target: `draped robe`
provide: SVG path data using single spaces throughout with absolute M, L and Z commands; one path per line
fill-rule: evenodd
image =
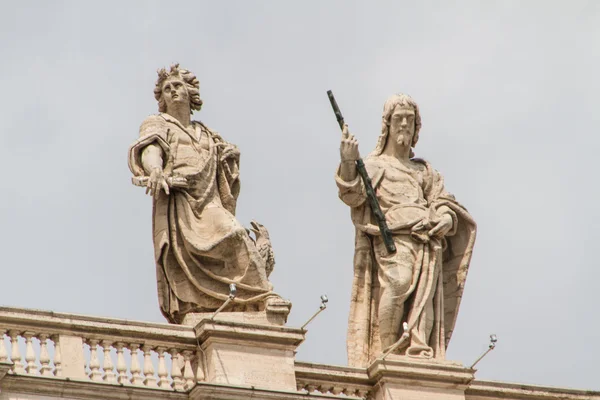
M 424 160 L 412 159 L 409 167 L 390 157 L 383 155 L 372 155 L 365 160 L 365 165 L 398 251 L 393 255 L 387 254 L 379 229 L 366 200 L 364 184 L 358 175 L 353 181 L 344 181 L 341 177 L 339 168 L 336 177 L 340 199 L 351 207 L 351 217 L 356 230 L 353 281 L 347 340 L 349 366 L 365 367 L 384 351 L 381 343 L 378 313 L 380 302 L 380 292 L 394 279 L 393 268 L 401 264 L 412 270 L 412 278 L 403 303 L 405 308 L 402 322 L 408 322 L 410 339 L 396 350 L 397 354 L 428 358 L 444 358 L 446 348 L 451 337 L 463 291 L 476 234 L 476 225 L 466 209 L 459 204 L 452 195 L 445 191 L 443 177 Z M 452 217 L 452 229 L 441 239 L 430 237 L 427 233 L 440 219 L 444 213 Z M 420 223 L 424 226 L 419 229 L 412 229 Z
M 264 262 L 247 232 L 235 217 L 236 200 L 239 193 L 239 152 L 235 146 L 227 142 L 200 122 L 194 121 L 187 129 L 167 113 L 147 117 L 140 127 L 140 138 L 129 148 L 129 168 L 135 176 L 146 176 L 142 163 L 143 152 L 149 146 L 158 146 L 162 152 L 164 171 L 173 176 L 185 178 L 188 184 L 186 188 L 171 187 L 169 196 L 161 190 L 157 198 L 153 200 L 153 233 L 159 301 L 162 313 L 171 323 L 181 323 L 184 315 L 190 312 L 208 312 L 216 310 L 228 297 L 230 283 L 237 283 L 237 296 L 227 311 L 258 311 L 264 309 L 264 299 L 272 294 L 272 286 L 267 279 Z

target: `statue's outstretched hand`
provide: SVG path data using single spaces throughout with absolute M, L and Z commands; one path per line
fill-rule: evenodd
M 342 134 L 342 138 L 340 148 L 340 154 L 342 162 L 354 161 L 359 160 L 360 156 L 358 148 L 358 142 L 354 136 L 349 133 L 348 126 L 346 123 L 343 128 Z
M 147 183 L 146 194 L 149 194 L 155 198 L 157 198 L 159 193 L 161 189 L 168 195 L 170 194 L 169 187 L 163 172 L 162 168 L 154 168 L 151 173 Z

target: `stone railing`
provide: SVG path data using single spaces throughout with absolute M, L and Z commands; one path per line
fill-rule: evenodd
M 198 348 L 193 328 L 173 325 L 117 320 L 33 310 L 0 307 L 0 363 L 13 362 L 8 374 L 49 377 L 145 387 L 178 391 L 185 391 L 204 379 L 202 356 Z
M 303 342 L 305 331 L 297 328 L 255 325 L 224 321 L 203 320 L 195 327 L 101 318 L 0 306 L 0 400 L 17 398 L 30 400 L 69 398 L 73 399 L 106 400 L 240 400 L 248 398 L 259 400 L 302 400 L 308 398 L 326 400 L 392 399 L 415 400 L 445 398 L 460 400 L 600 400 L 600 392 L 553 388 L 497 382 L 476 381 L 473 370 L 451 361 L 417 361 L 395 356 L 376 360 L 367 368 L 353 368 L 294 361 L 295 349 Z
M 304 392 L 327 394 L 338 396 L 345 396 L 341 398 L 367 398 L 371 391 L 374 383 L 369 379 L 366 369 L 353 368 L 310 363 L 304 362 L 296 362 L 295 366 L 297 389 Z

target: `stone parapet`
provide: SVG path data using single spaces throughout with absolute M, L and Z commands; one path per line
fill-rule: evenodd
M 233 321 L 201 320 L 195 327 L 112 319 L 0 306 L 0 400 L 95 399 L 122 400 L 162 399 L 219 400 L 265 399 L 299 400 L 309 398 L 322 399 L 417 400 L 600 400 L 600 392 L 474 380 L 474 370 L 453 362 L 427 362 L 391 355 L 384 360 L 378 359 L 367 368 L 354 368 L 295 361 L 295 351 L 304 339 L 305 330 L 274 325 L 246 324 Z
M 491 381 L 475 381 L 466 389 L 466 400 L 492 400 L 496 399 L 511 400 L 600 400 L 600 392 L 596 391 L 571 389 L 567 388 L 547 387 L 535 385 L 530 385 Z

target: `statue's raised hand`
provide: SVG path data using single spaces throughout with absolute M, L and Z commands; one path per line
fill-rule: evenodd
M 340 154 L 342 162 L 353 161 L 357 161 L 360 157 L 358 147 L 358 142 L 354 136 L 349 133 L 348 126 L 349 125 L 345 124 L 342 131 L 342 138 L 340 148 Z
M 155 198 L 157 198 L 159 193 L 162 188 L 167 195 L 170 195 L 169 186 L 163 171 L 161 168 L 154 168 L 151 173 L 147 183 L 146 194 L 149 194 Z

